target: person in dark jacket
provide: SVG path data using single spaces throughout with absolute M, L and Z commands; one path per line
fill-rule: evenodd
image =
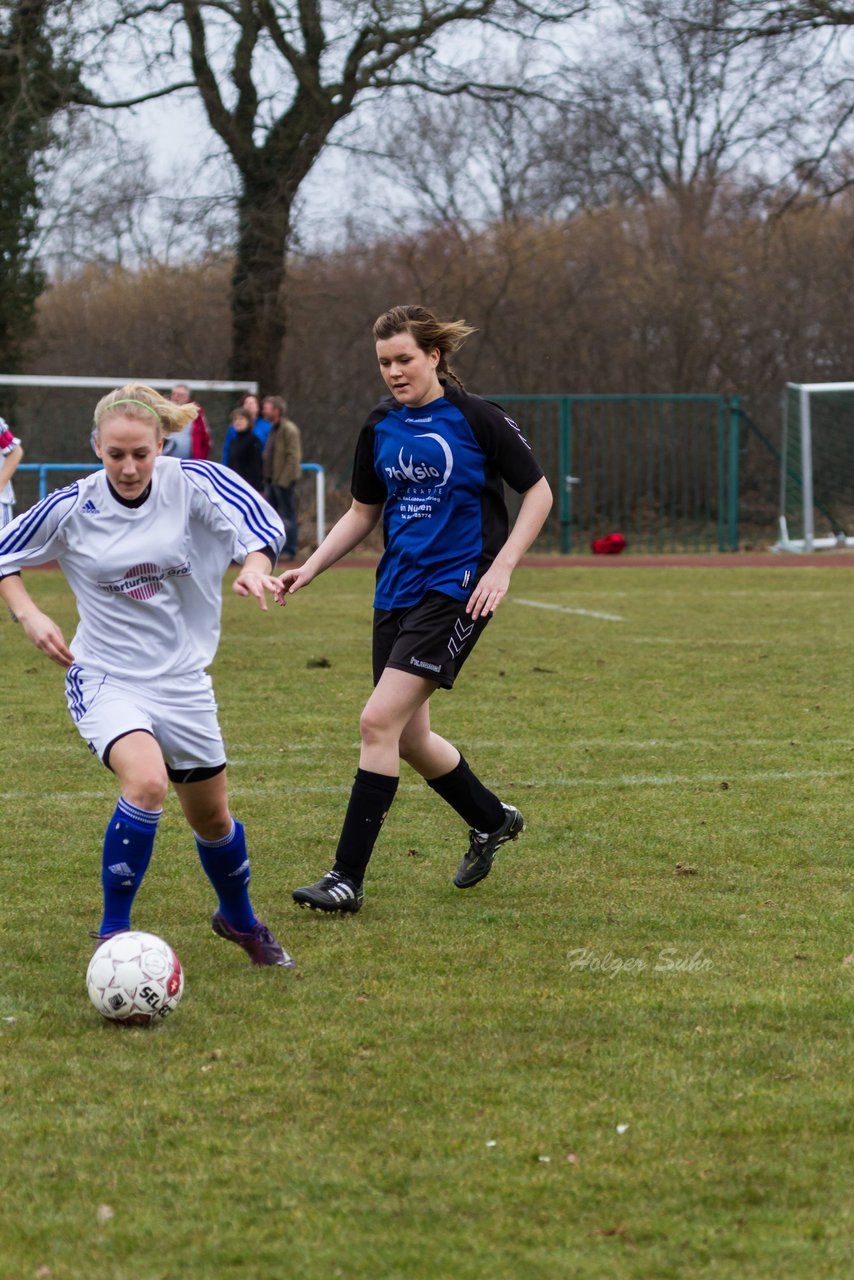
M 247 408 L 236 408 L 231 415 L 230 423 L 234 431 L 229 450 L 228 467 L 236 472 L 259 492 L 264 491 L 263 466 L 263 447 L 253 428 L 253 417 Z
M 271 427 L 270 421 L 260 415 L 259 397 L 253 392 L 246 392 L 239 399 L 235 407 L 245 409 L 251 416 L 253 433 L 258 437 L 263 450 Z M 236 433 L 232 424 L 227 429 L 223 445 L 222 460 L 223 465 L 228 466 L 230 462 L 230 447 Z

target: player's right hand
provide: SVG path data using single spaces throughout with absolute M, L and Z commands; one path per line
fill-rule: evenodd
M 18 618 L 25 633 L 32 643 L 58 665 L 66 669 L 73 665 L 75 659 L 67 646 L 60 628 L 50 617 L 40 611 Z

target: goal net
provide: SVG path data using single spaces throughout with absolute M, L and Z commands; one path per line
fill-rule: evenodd
M 787 384 L 784 394 L 780 502 L 780 537 L 773 550 L 784 552 L 806 552 L 854 545 L 854 382 L 815 384 Z

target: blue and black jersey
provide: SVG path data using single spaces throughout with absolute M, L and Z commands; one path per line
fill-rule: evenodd
M 503 489 L 504 481 L 521 494 L 541 480 L 543 473 L 515 422 L 497 405 L 449 385 L 439 399 L 418 408 L 405 407 L 389 396 L 371 412 L 357 443 L 351 490 L 354 498 L 363 504 L 384 504 L 384 552 L 378 567 L 374 607 L 391 610 L 416 604 L 430 591 L 437 591 L 459 600 L 467 600 L 479 576 L 485 571 L 507 539 L 509 524 Z

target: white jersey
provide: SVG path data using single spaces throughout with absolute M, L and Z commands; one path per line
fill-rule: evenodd
M 80 623 L 69 646 L 77 664 L 88 670 L 146 679 L 204 669 L 214 658 L 219 639 L 223 574 L 232 561 L 243 562 L 248 553 L 270 547 L 278 555 L 284 543 L 283 524 L 274 509 L 236 473 L 216 463 L 160 457 L 156 460 L 149 497 L 140 507 L 127 506 L 115 497 L 102 470 L 54 492 L 0 530 L 0 576 L 57 560 L 76 598 Z

